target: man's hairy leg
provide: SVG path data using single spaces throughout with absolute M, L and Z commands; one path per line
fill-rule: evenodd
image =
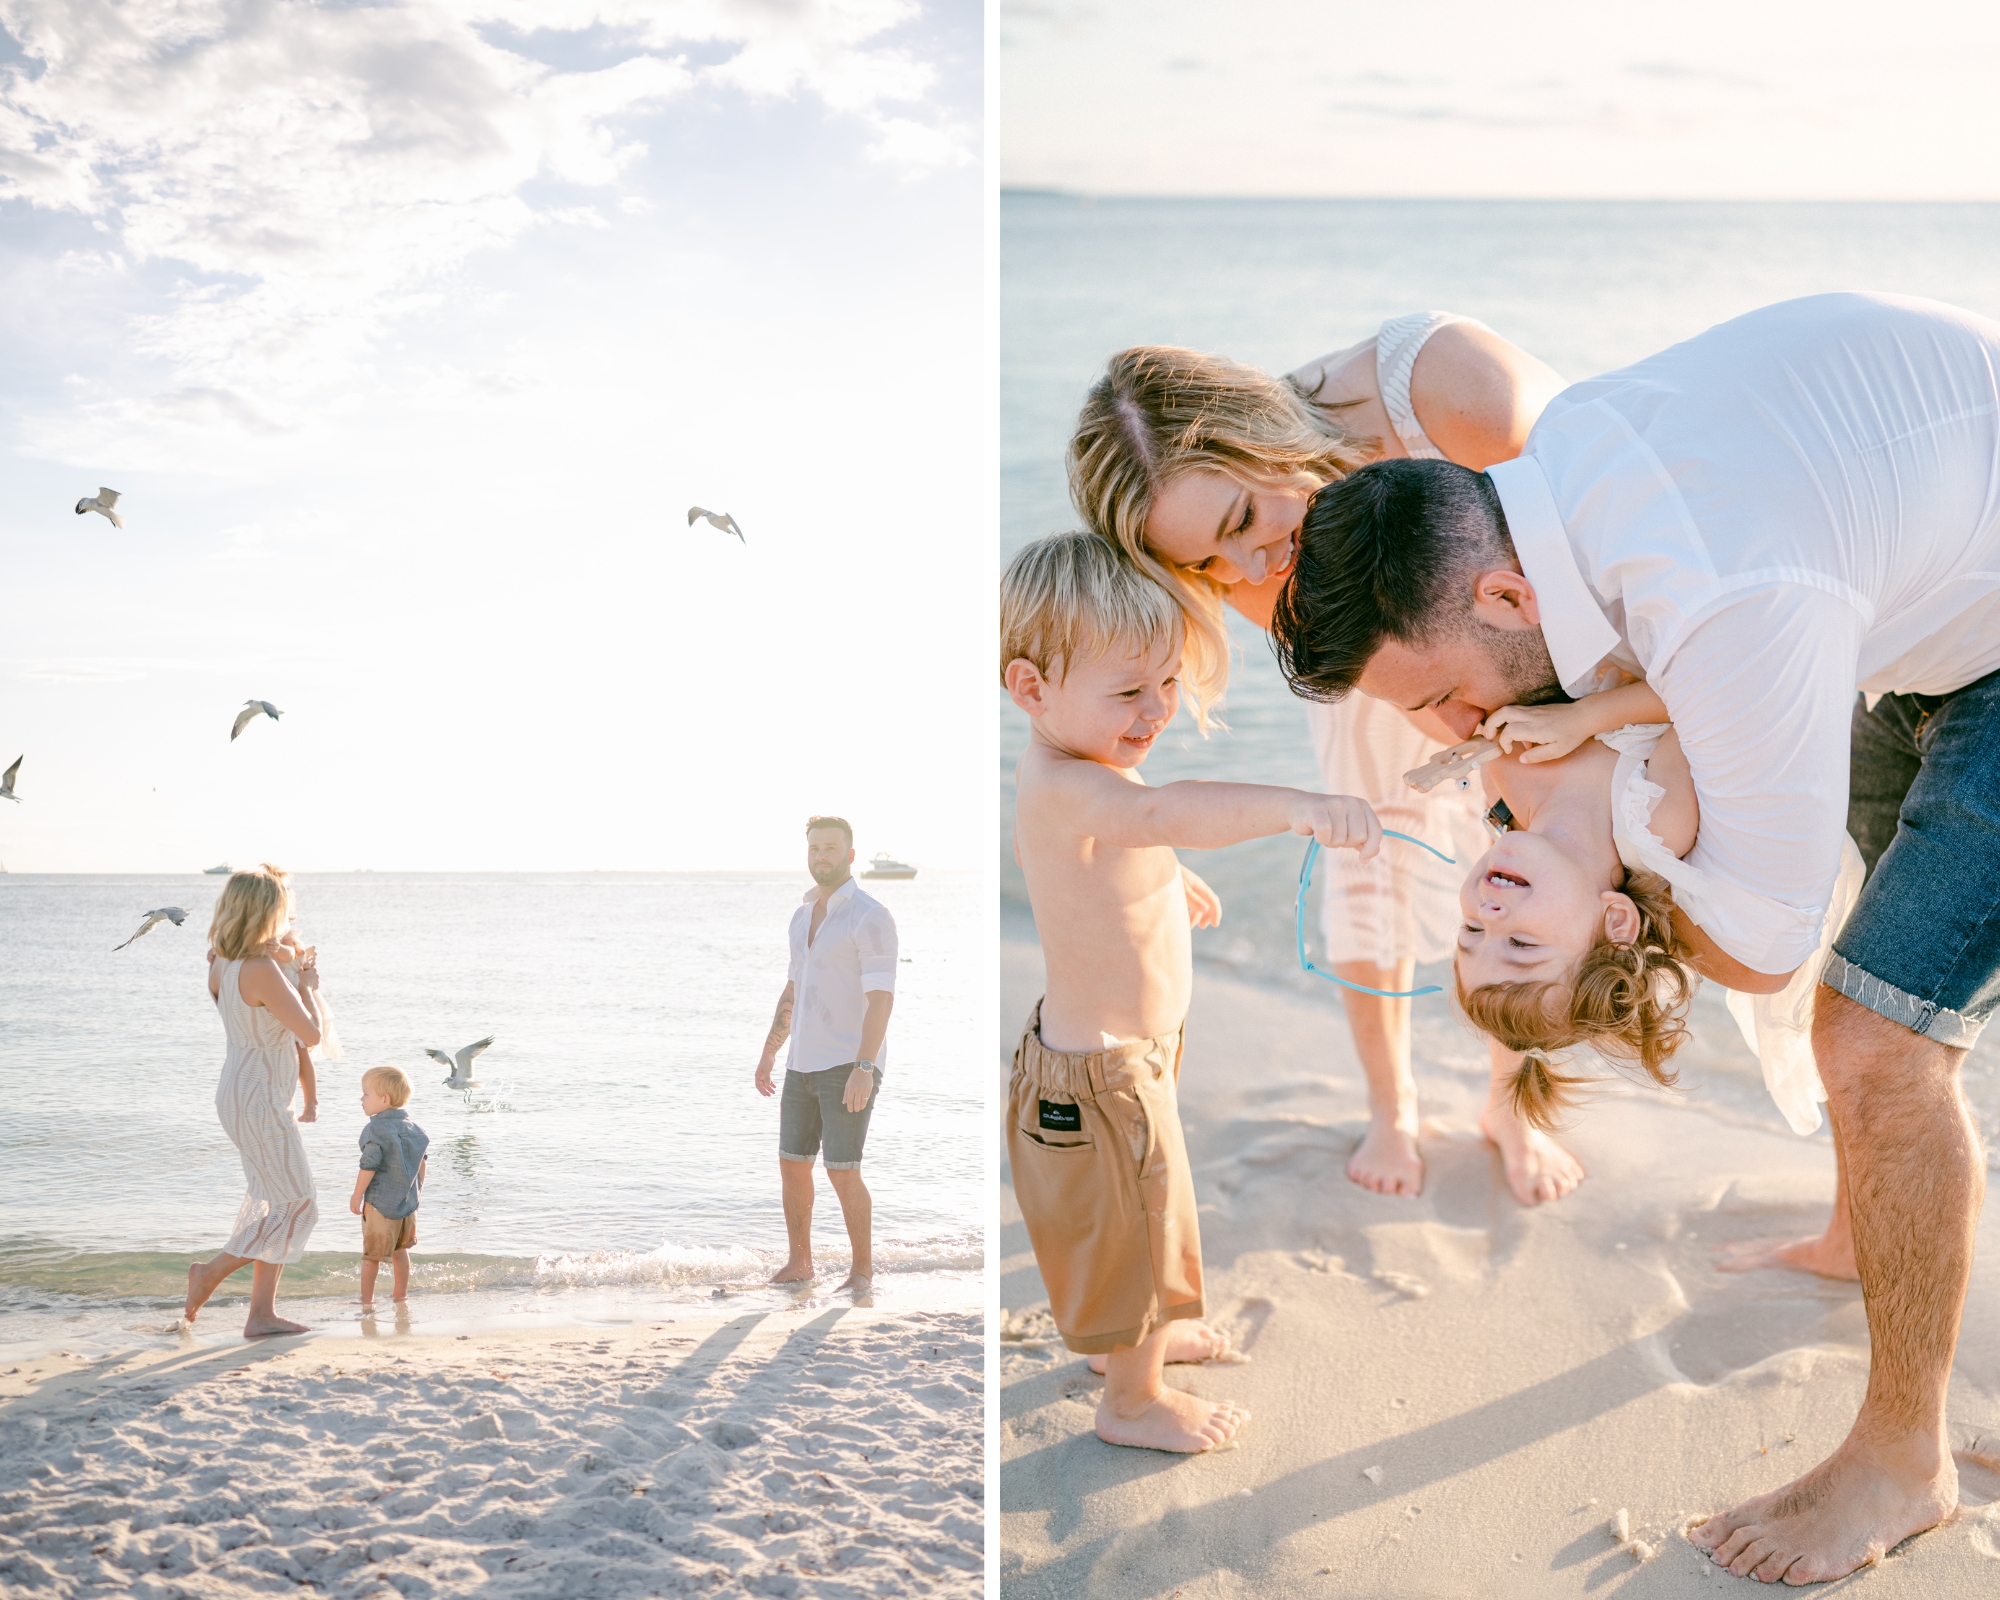
M 1855 1252 L 1871 1333 L 1871 1366 L 1867 1393 L 1849 1436 L 1831 1456 L 1793 1483 L 1710 1519 L 1689 1535 L 1735 1575 L 1796 1584 L 1838 1579 L 1949 1516 L 1957 1503 L 1957 1473 L 1944 1433 L 1945 1398 L 1971 1267 L 1977 1216 L 1984 1192 L 1984 1165 L 1958 1075 L 1965 1053 L 1923 1039 L 1824 986 L 1818 994 L 1813 1044 L 1846 1151 Z

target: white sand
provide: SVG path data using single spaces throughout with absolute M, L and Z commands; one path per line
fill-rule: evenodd
M 834 1310 L 776 1315 L 690 1317 L 631 1328 L 203 1346 L 93 1364 L 47 1357 L 0 1376 L 0 1594 L 245 1597 L 250 1595 L 607 1597 L 740 1593 L 767 1596 L 973 1596 L 983 1587 L 982 1318 L 978 1313 Z
M 1823 1222 L 1833 1183 L 1831 1147 L 1638 1092 L 1599 1099 L 1567 1139 L 1591 1173 L 1572 1198 L 1527 1211 L 1506 1191 L 1497 1156 L 1473 1131 L 1481 1086 L 1476 1056 L 1434 1002 L 1419 1002 L 1418 1079 L 1429 1110 L 1427 1190 L 1418 1200 L 1372 1196 L 1346 1181 L 1343 1168 L 1365 1125 L 1363 1087 L 1337 1008 L 1201 973 L 1181 1084 L 1201 1213 L 1211 1315 L 1249 1348 L 1250 1365 L 1169 1368 L 1171 1383 L 1247 1405 L 1255 1415 L 1237 1447 L 1196 1459 L 1116 1449 L 1090 1432 L 1100 1381 L 1058 1344 L 1003 1343 L 1001 1561 L 1007 1600 L 1177 1596 L 1646 1597 L 1751 1592 L 1678 1536 L 1684 1518 L 1781 1485 L 1842 1438 L 1866 1382 L 1866 1330 L 1858 1288 L 1785 1273 L 1719 1274 L 1708 1251 L 1727 1240 L 1812 1231 Z M 1965 1506 L 1957 1522 L 1908 1542 L 1842 1591 L 1926 1600 L 2000 1592 L 2000 1474 L 1964 1464 Z M 1954 1446 L 2000 1453 L 2000 1205 L 1988 1205 L 1950 1406 Z M 1045 1296 L 1010 1194 L 1003 1195 L 1002 1295 L 1013 1333 L 1045 1331 Z M 1040 951 L 1016 940 L 1003 946 L 1005 1052 L 1041 985 Z

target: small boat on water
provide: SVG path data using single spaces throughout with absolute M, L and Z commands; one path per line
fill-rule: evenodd
M 227 876 L 231 874 L 233 870 L 226 862 L 203 870 L 204 875 L 220 875 Z
M 871 860 L 868 870 L 861 875 L 865 879 L 891 879 L 902 880 L 913 879 L 917 874 L 917 869 L 906 863 L 897 860 L 885 854 L 878 853 Z

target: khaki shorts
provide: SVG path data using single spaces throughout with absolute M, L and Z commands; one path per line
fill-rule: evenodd
M 389 1260 L 396 1251 L 408 1249 L 417 1242 L 416 1213 L 400 1218 L 388 1218 L 370 1204 L 364 1203 L 362 1213 L 363 1256 L 367 1261 L 382 1262 Z
M 1171 1320 L 1201 1316 L 1204 1308 L 1196 1202 L 1178 1112 L 1176 1089 L 1182 1034 L 1129 1043 L 1087 1054 L 1051 1052 L 1039 1039 L 1039 1001 L 1014 1058 L 1007 1116 L 1007 1146 L 1014 1190 L 1058 1328 L 1069 1350 L 1090 1355 L 1137 1344 Z

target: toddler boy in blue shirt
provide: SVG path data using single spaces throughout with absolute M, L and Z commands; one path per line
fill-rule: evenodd
M 380 1264 L 393 1260 L 394 1301 L 401 1303 L 407 1299 L 410 1247 L 416 1243 L 416 1215 L 427 1164 L 428 1137 L 403 1111 L 412 1091 L 408 1077 L 395 1066 L 377 1066 L 362 1074 L 361 1106 L 370 1119 L 360 1137 L 360 1169 L 350 1202 L 350 1211 L 362 1217 L 364 1263 L 361 1276 L 361 1305 L 371 1307 Z

